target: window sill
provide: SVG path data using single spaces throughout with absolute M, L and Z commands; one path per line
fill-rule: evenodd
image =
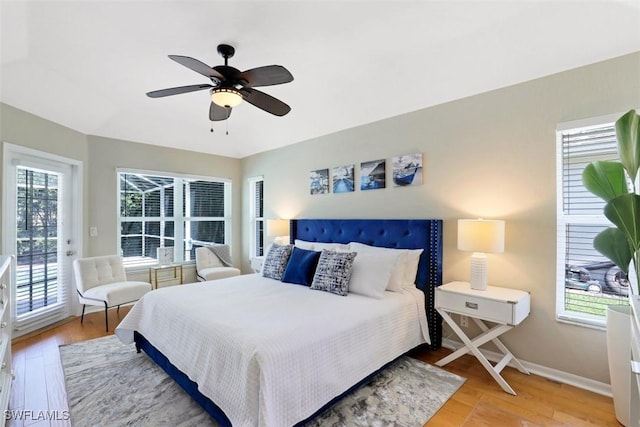
M 606 318 L 599 316 L 588 315 L 574 312 L 569 312 L 565 311 L 557 314 L 556 319 L 558 322 L 563 323 L 594 329 L 602 331 L 606 331 Z

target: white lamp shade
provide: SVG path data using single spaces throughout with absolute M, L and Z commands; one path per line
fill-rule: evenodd
M 460 219 L 458 222 L 458 237 L 457 246 L 459 250 L 486 253 L 497 253 L 504 252 L 504 244 L 505 222 L 501 220 L 467 219 Z
M 234 107 L 238 105 L 242 102 L 242 97 L 236 90 L 227 88 L 217 88 L 212 90 L 211 95 L 212 101 L 216 104 L 222 107 Z
M 267 220 L 267 236 L 272 237 L 280 237 L 289 235 L 289 221 L 280 219 L 278 220 Z

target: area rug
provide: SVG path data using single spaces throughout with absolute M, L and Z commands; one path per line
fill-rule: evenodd
M 134 345 L 124 345 L 114 335 L 59 347 L 65 379 L 72 424 L 76 426 L 219 426 L 216 422 L 160 368 L 144 353 L 136 353 Z M 309 422 L 306 426 L 383 426 L 418 427 L 427 422 L 464 382 L 464 378 L 409 357 L 403 356 L 366 383 Z

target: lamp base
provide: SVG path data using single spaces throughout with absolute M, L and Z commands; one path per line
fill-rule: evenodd
M 474 252 L 471 258 L 471 266 L 470 283 L 471 289 L 483 291 L 487 289 L 487 259 L 485 254 L 478 252 Z

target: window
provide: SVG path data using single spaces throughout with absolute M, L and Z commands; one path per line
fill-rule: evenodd
M 593 248 L 593 239 L 602 230 L 611 225 L 603 213 L 605 202 L 588 191 L 582 184 L 582 172 L 589 163 L 596 160 L 618 160 L 616 137 L 613 120 L 601 119 L 599 124 L 566 124 L 557 133 L 559 154 L 558 159 L 558 209 L 557 222 L 558 226 L 557 305 L 557 316 L 559 320 L 604 328 L 605 323 L 606 305 L 628 304 L 627 298 L 629 286 L 626 276 L 620 269 Z
M 250 192 L 250 231 L 251 229 L 250 256 L 253 257 L 264 255 L 264 204 L 263 200 L 264 182 L 263 177 L 249 178 Z
M 173 247 L 174 261 L 195 261 L 195 251 L 197 247 L 213 243 L 228 243 L 231 224 L 230 207 L 231 183 L 227 179 L 181 176 L 163 173 L 154 173 L 118 170 L 119 187 L 118 202 L 119 216 L 119 243 L 125 266 L 157 264 L 157 248 Z

